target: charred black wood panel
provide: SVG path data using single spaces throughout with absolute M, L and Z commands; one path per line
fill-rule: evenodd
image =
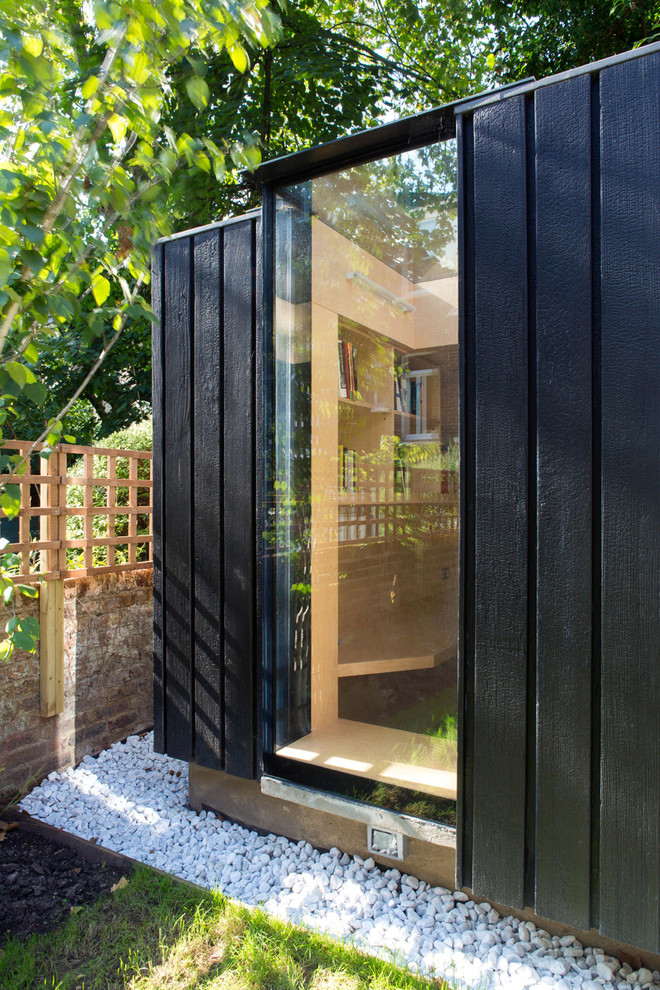
M 660 139 L 660 53 L 636 61 L 607 69 L 601 75 L 601 144 L 602 417 L 602 659 L 600 887 L 600 928 L 605 934 L 660 952 L 660 608 L 660 523 L 658 515 L 660 428 Z
M 228 773 L 249 778 L 255 774 L 255 695 L 257 658 L 255 654 L 255 485 L 254 432 L 256 302 L 255 294 L 256 252 L 254 223 L 247 221 L 224 230 L 224 386 L 223 391 L 224 413 L 224 501 L 223 505 L 224 553 L 225 769 Z
M 474 235 L 474 141 L 472 116 L 457 119 L 457 151 L 459 166 L 457 179 L 459 292 L 459 410 L 460 455 L 459 466 L 459 588 L 458 645 L 458 751 L 457 769 L 456 878 L 457 887 L 472 887 L 474 731 L 474 637 L 475 619 L 474 596 L 474 557 L 475 553 L 474 522 L 475 461 L 474 450 L 475 422 L 475 364 Z
M 525 134 L 525 100 L 517 96 L 474 114 L 474 258 L 475 446 L 474 677 L 473 813 L 472 889 L 514 907 L 524 906 L 527 635 L 527 484 L 528 402 L 527 381 L 527 232 Z
M 223 477 L 222 451 L 223 445 L 222 360 L 223 356 L 222 287 L 222 229 L 217 229 L 197 235 L 194 240 L 194 430 L 193 457 L 194 487 L 193 514 L 194 568 L 194 672 L 195 694 L 195 762 L 218 770 L 223 764 L 223 738 L 219 729 L 223 721 L 223 631 L 219 605 L 222 600 L 224 584 L 222 525 Z
M 582 928 L 599 927 L 603 934 L 657 952 L 660 948 L 660 581 L 659 577 L 660 321 L 660 52 L 649 52 L 590 73 L 584 72 L 471 108 L 459 123 L 460 178 L 462 403 L 461 685 L 462 746 L 458 876 L 477 893 Z
M 152 451 L 152 524 L 153 542 L 152 547 L 153 569 L 153 646 L 154 668 L 153 696 L 154 702 L 154 746 L 157 752 L 163 752 L 165 743 L 165 673 L 163 611 L 163 568 L 162 511 L 164 499 L 163 486 L 163 475 L 164 457 L 162 403 L 163 397 L 163 348 L 162 344 L 164 315 L 162 286 L 164 246 L 158 245 L 155 249 L 152 266 L 152 305 L 157 321 L 152 330 L 152 417 L 153 432 Z
M 154 304 L 161 326 L 154 334 L 154 529 L 155 703 L 156 749 L 182 759 L 245 777 L 255 774 L 257 608 L 255 374 L 264 371 L 256 356 L 257 340 L 262 347 L 257 254 L 260 247 L 257 221 L 253 216 L 171 240 L 157 247 L 154 263 Z
M 537 475 L 536 498 L 536 763 L 535 910 L 545 917 L 558 918 L 578 927 L 590 928 L 591 775 L 591 590 L 592 546 L 591 535 L 592 373 L 591 80 L 585 76 L 537 92 L 535 102 L 536 217 L 536 467 Z
M 191 323 L 192 297 L 191 285 L 192 257 L 190 240 L 186 239 L 167 243 L 164 248 L 165 308 L 163 343 L 165 358 L 163 380 L 164 411 L 163 436 L 165 467 L 163 478 L 166 490 L 163 502 L 163 593 L 164 627 L 166 748 L 169 755 L 189 761 L 194 755 L 192 726 L 194 705 L 193 682 L 193 654 L 191 612 L 192 564 L 192 460 L 192 327 Z

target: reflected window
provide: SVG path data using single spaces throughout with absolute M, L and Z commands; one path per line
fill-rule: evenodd
M 279 756 L 437 798 L 456 798 L 458 550 L 458 341 L 456 215 L 456 146 L 453 141 L 280 188 L 276 194 L 274 526 L 276 665 L 274 750 Z

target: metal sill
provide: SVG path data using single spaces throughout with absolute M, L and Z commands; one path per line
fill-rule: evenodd
M 261 790 L 264 795 L 303 806 L 322 813 L 327 813 L 353 821 L 400 833 L 411 839 L 456 849 L 456 833 L 454 828 L 400 813 L 371 806 L 367 804 L 300 785 L 275 777 L 266 775 L 261 778 Z

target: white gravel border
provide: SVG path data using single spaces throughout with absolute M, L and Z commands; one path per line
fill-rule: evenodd
M 152 734 L 115 744 L 96 758 L 86 757 L 78 767 L 52 774 L 21 801 L 20 808 L 34 817 L 86 839 L 96 838 L 100 845 L 209 888 L 220 888 L 226 895 L 249 906 L 261 904 L 269 914 L 352 943 L 370 953 L 402 964 L 427 976 L 442 977 L 467 987 L 553 990 L 628 990 L 632 987 L 660 989 L 660 971 L 636 970 L 599 950 L 585 948 L 572 936 L 557 937 L 513 917 L 503 918 L 487 905 L 474 903 L 462 892 L 431 886 L 396 869 L 385 869 L 334 848 L 323 854 L 304 841 L 296 843 L 270 833 L 267 837 L 203 812 L 199 815 L 187 806 L 188 765 L 154 753 Z

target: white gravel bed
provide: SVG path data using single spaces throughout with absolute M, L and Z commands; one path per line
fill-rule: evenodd
M 247 905 L 261 905 L 272 915 L 350 942 L 372 954 L 394 960 L 428 976 L 443 976 L 453 983 L 469 987 L 533 988 L 539 990 L 626 990 L 660 986 L 660 971 L 635 970 L 596 949 L 585 948 L 572 936 L 557 937 L 513 917 L 503 918 L 486 904 L 475 904 L 462 892 L 435 887 L 397 870 L 377 867 L 373 860 L 350 856 L 335 848 L 323 853 L 304 842 L 295 843 L 273 834 L 264 836 L 206 813 L 197 814 L 187 806 L 187 764 L 153 753 L 151 736 L 134 736 L 60 774 L 53 773 L 21 801 L 21 809 L 40 820 L 74 834 L 208 888 L 220 888 L 226 895 Z

